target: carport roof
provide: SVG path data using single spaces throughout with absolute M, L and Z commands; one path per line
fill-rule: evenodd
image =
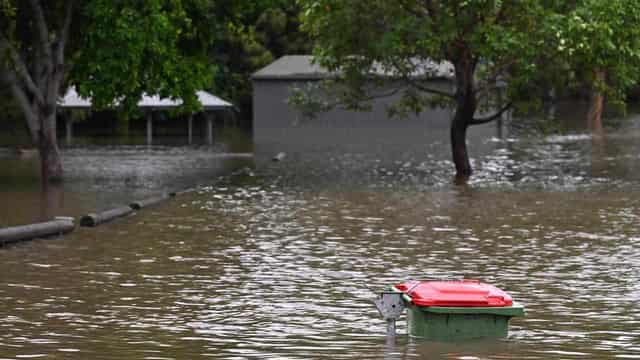
M 181 99 L 173 99 L 161 98 L 157 95 L 152 96 L 144 95 L 138 103 L 138 107 L 149 109 L 165 109 L 178 107 L 183 104 Z M 91 108 L 92 104 L 91 99 L 81 98 L 74 87 L 70 87 L 64 97 L 60 98 L 57 105 L 62 108 L 74 108 L 76 109 Z M 198 99 L 202 105 L 204 110 L 218 110 L 232 107 L 232 104 L 213 95 L 205 91 L 197 91 Z

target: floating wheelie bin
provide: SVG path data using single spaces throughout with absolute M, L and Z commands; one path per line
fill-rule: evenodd
M 407 318 L 408 334 L 413 337 L 442 341 L 482 338 L 502 338 L 507 337 L 509 320 L 513 317 L 524 316 L 524 308 L 519 304 L 515 303 L 507 293 L 494 286 L 475 280 L 456 280 L 452 281 L 410 281 L 393 286 L 390 291 L 384 293 L 375 302 L 384 318 L 391 323 L 399 316 L 398 308 L 407 307 Z M 384 311 L 385 307 L 394 310 L 392 316 L 388 310 Z

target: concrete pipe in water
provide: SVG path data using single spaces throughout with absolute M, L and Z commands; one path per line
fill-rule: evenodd
M 6 228 L 0 229 L 0 246 L 7 244 L 39 238 L 65 234 L 70 232 L 75 229 L 74 219 L 66 217 L 57 217 L 55 220 L 46 222 Z
M 139 210 L 143 208 L 155 205 L 168 199 L 169 197 L 168 195 L 164 194 L 159 196 L 145 199 L 143 200 L 136 201 L 130 204 L 130 207 L 135 210 Z
M 80 221 L 80 225 L 86 227 L 94 227 L 98 225 L 112 220 L 121 217 L 128 215 L 134 211 L 131 206 L 124 206 L 98 213 L 91 213 L 82 217 Z

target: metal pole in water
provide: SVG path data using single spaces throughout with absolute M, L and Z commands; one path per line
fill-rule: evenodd
M 394 319 L 387 319 L 387 336 L 390 337 L 395 337 L 396 333 L 396 320 Z

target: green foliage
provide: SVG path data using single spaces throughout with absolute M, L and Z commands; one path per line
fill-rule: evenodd
M 0 14 L 2 14 L 7 18 L 11 18 L 15 16 L 15 7 L 11 0 L 0 0 Z
M 251 91 L 250 75 L 276 58 L 289 53 L 308 53 L 310 49 L 309 37 L 298 29 L 300 8 L 294 0 L 151 0 L 147 1 L 125 0 L 87 0 L 76 2 L 66 54 L 71 71 L 64 85 L 76 84 L 80 94 L 93 96 L 96 106 L 103 108 L 113 106 L 115 101 L 123 105 L 127 113 L 134 111 L 136 98 L 144 92 L 159 93 L 163 96 L 185 98 L 184 111 L 196 108 L 192 92 L 197 89 L 209 89 L 240 106 L 246 113 L 250 113 Z M 32 10 L 28 1 L 0 0 L 0 32 L 12 40 L 28 63 L 39 56 L 32 45 L 37 39 Z M 52 31 L 51 35 L 60 28 L 64 13 L 64 6 L 69 0 L 43 0 L 47 23 Z M 6 63 L 9 59 L 0 53 L 0 59 Z
M 16 17 L 16 9 L 15 5 L 12 0 L 0 0 L 0 36 L 10 41 L 14 39 L 15 35 Z M 0 67 L 9 65 L 8 49 L 4 49 L 0 48 Z
M 466 58 L 476 62 L 474 80 L 478 104 L 485 109 L 495 107 L 499 102 L 493 84 L 498 83 L 506 84 L 505 95 L 517 108 L 527 111 L 540 106 L 543 95 L 552 87 L 565 93 L 567 87 L 592 84 L 609 96 L 609 100 L 619 105 L 624 99 L 626 92 L 640 81 L 640 2 L 624 0 L 539 1 L 535 0 L 480 0 L 426 1 L 410 0 L 388 1 L 299 0 L 303 7 L 303 25 L 319 46 L 315 50 L 316 60 L 331 71 L 340 71 L 343 75 L 343 82 L 366 99 L 362 87 L 363 81 L 378 67 L 401 76 L 420 70 L 414 65 L 428 61 L 457 63 Z M 422 101 L 415 96 L 415 86 L 408 85 L 399 106 L 414 111 Z M 599 69 L 607 72 L 607 82 L 596 82 L 594 73 Z
M 208 88 L 211 82 L 212 72 L 207 56 L 205 43 L 200 39 L 201 28 L 195 27 L 191 15 L 203 10 L 205 2 L 198 0 L 165 0 L 131 1 L 91 0 L 84 9 L 87 24 L 81 46 L 72 59 L 74 65 L 71 82 L 76 83 L 80 94 L 93 97 L 94 105 L 99 109 L 113 107 L 115 98 L 126 112 L 135 111 L 137 102 L 143 93 L 156 94 L 168 98 L 180 98 L 184 100 L 184 110 L 193 111 L 199 106 L 195 92 L 201 89 Z
M 277 58 L 286 54 L 300 54 L 309 53 L 311 48 L 308 36 L 299 29 L 300 6 L 296 4 L 295 0 L 258 0 L 254 1 L 236 0 L 221 0 L 215 2 L 216 6 L 211 9 L 209 14 L 210 22 L 217 24 L 217 34 L 211 54 L 211 60 L 219 65 L 219 71 L 215 74 L 214 86 L 220 95 L 230 100 L 240 107 L 246 116 L 250 111 L 252 90 L 251 86 L 250 75 L 258 69 L 267 65 Z
M 290 90 L 291 94 L 287 101 L 288 104 L 301 110 L 302 115 L 302 119 L 297 119 L 297 122 L 308 119 L 311 120 L 315 119 L 319 113 L 328 111 L 335 107 L 334 99 L 331 99 L 331 94 L 335 92 L 328 91 L 327 87 L 333 87 L 333 83 L 329 81 L 319 81 L 317 82 L 311 82 L 307 83 L 303 86 L 293 86 Z
M 577 2 L 575 8 L 565 14 L 554 19 L 553 27 L 558 47 L 557 52 L 574 70 L 573 74 L 577 79 L 579 84 L 585 82 L 608 95 L 610 101 L 615 105 L 622 105 L 627 91 L 640 81 L 640 21 L 640 3 L 636 1 L 620 0 L 599 1 L 595 0 L 583 0 Z M 596 71 L 604 71 L 607 75 L 607 81 L 598 81 L 595 77 Z
M 541 94 L 546 81 L 540 77 L 542 70 L 555 64 L 553 56 L 546 56 L 550 47 L 547 20 L 557 8 L 555 3 L 536 0 L 491 0 L 423 1 L 414 0 L 386 1 L 301 0 L 304 9 L 303 16 L 304 29 L 310 33 L 318 45 L 314 53 L 318 62 L 331 71 L 343 73 L 342 80 L 356 93 L 361 93 L 364 100 L 367 96 L 363 91 L 364 80 L 380 69 L 406 80 L 399 105 L 406 110 L 398 113 L 416 112 L 431 99 L 419 96 L 416 90 L 427 84 L 428 70 L 422 84 L 414 84 L 407 80 L 412 74 L 425 73 L 424 64 L 447 62 L 460 66 L 464 60 L 471 62 L 474 69 L 474 93 L 479 104 L 489 108 L 498 104 L 496 83 L 507 84 L 506 94 L 511 100 L 528 102 L 537 90 Z

